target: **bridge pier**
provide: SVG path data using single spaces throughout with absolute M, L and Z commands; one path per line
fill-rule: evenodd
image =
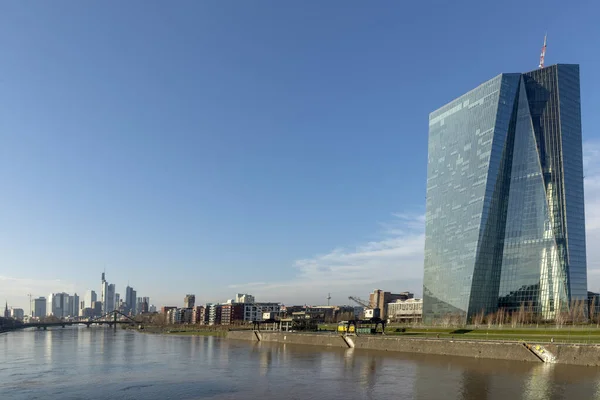
M 86 326 L 88 328 L 90 328 L 90 323 L 87 323 Z

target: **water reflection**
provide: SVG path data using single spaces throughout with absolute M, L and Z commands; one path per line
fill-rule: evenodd
M 430 399 L 455 399 L 528 400 L 569 398 L 578 399 L 600 399 L 600 369 L 560 365 L 365 351 L 361 350 L 245 342 L 203 337 L 178 337 L 154 335 L 102 328 L 66 329 L 0 335 L 0 391 L 2 399 L 61 398 L 88 398 L 199 399 L 279 399 L 283 397 L 302 399 Z M 97 394 L 89 393 L 89 386 L 103 387 Z

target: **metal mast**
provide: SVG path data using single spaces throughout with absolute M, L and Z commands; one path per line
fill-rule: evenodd
M 540 58 L 539 68 L 544 68 L 544 62 L 546 50 L 547 34 L 545 34 L 544 39 L 543 47 L 542 48 Z

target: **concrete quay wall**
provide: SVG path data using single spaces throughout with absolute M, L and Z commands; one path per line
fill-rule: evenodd
M 514 342 L 505 342 L 461 340 L 410 338 L 387 336 L 374 336 L 366 335 L 349 337 L 349 343 L 338 334 L 299 333 L 277 332 L 229 331 L 227 338 L 232 339 L 284 343 L 299 345 L 310 345 L 345 348 L 352 346 L 356 349 L 442 355 L 520 361 L 542 362 L 539 358 L 525 347 L 522 343 Z M 600 346 L 586 345 L 543 344 L 544 348 L 555 356 L 555 363 L 578 365 L 600 366 Z

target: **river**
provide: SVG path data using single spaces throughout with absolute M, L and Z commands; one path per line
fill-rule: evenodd
M 170 336 L 146 334 L 100 327 L 11 332 L 0 335 L 0 399 L 8 399 L 220 399 L 451 399 L 600 399 L 600 368 L 395 353 L 247 342 L 208 337 Z

